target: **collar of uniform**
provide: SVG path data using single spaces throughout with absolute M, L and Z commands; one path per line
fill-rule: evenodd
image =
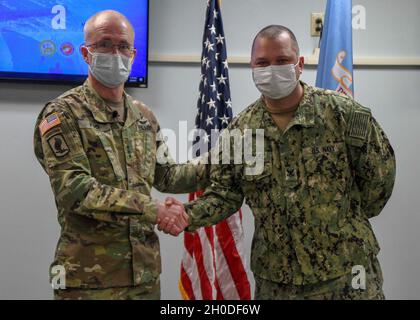
M 265 103 L 263 97 L 259 97 L 261 98 L 256 102 L 257 111 L 258 110 L 256 115 L 254 117 L 255 120 L 261 120 L 256 122 L 260 123 L 259 124 L 258 129 L 264 129 L 264 135 L 267 137 L 275 140 L 279 138 L 281 135 L 280 129 L 278 127 L 275 123 L 268 111 L 266 110 Z
M 300 82 L 304 89 L 304 94 L 294 114 L 294 115 L 286 129 L 286 131 L 292 127 L 296 125 L 300 125 L 305 127 L 309 127 L 314 126 L 314 112 L 313 91 L 310 86 L 305 83 L 301 81 Z M 280 130 L 277 126 L 269 113 L 266 109 L 264 99 L 263 101 L 262 96 L 257 102 L 261 117 L 261 128 L 264 128 L 266 137 L 278 138 L 280 134 Z
M 124 126 L 127 127 L 131 126 L 135 122 L 143 117 L 138 108 L 135 107 L 134 104 L 133 98 L 125 92 L 124 91 L 125 102 L 127 109 L 127 113 L 126 120 Z
M 102 123 L 111 123 L 118 122 L 112 118 L 112 113 L 105 111 L 107 110 L 107 106 L 105 102 L 93 88 L 87 78 L 83 86 L 84 93 L 86 100 L 86 107 L 91 111 L 94 118 L 97 122 Z M 132 99 L 125 91 L 124 94 L 125 105 L 127 109 L 127 114 L 125 124 L 126 128 L 127 127 L 134 123 L 140 116 L 139 112 L 134 108 Z
M 105 102 L 93 88 L 90 83 L 88 78 L 83 85 L 83 90 L 86 102 L 85 105 L 91 112 L 95 120 L 100 123 L 105 123 L 116 122 L 112 119 L 112 115 L 108 112 L 106 112 L 107 108 Z
M 315 110 L 314 102 L 313 97 L 313 89 L 301 80 L 300 82 L 304 90 L 304 94 L 294 115 L 294 116 L 288 126 L 289 128 L 295 125 L 300 125 L 306 127 L 310 127 L 314 126 Z

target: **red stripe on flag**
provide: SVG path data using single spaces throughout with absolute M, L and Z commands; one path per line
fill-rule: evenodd
M 235 241 L 232 236 L 231 230 L 226 220 L 225 220 L 216 225 L 216 233 L 225 258 L 227 262 L 231 275 L 233 279 L 238 292 L 239 296 L 241 300 L 251 300 L 250 291 L 250 286 L 245 269 L 244 268 L 242 260 L 236 247 Z
M 194 254 L 194 238 L 195 232 L 189 233 L 191 232 L 185 232 L 184 235 L 184 245 L 189 254 L 190 254 L 192 258 Z
M 204 261 L 202 247 L 199 235 L 196 232 L 194 235 L 194 257 L 196 261 L 198 272 L 201 287 L 202 297 L 203 300 L 211 300 L 213 299 L 212 294 L 212 287 L 206 270 L 204 266 Z
M 183 266 L 181 264 L 181 280 L 182 286 L 190 301 L 191 300 L 196 300 L 193 290 L 191 281 Z

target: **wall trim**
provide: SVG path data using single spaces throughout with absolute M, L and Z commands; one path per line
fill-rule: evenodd
M 377 66 L 400 67 L 420 67 L 420 58 L 398 57 L 354 57 L 354 66 Z M 151 54 L 149 57 L 149 62 L 154 63 L 196 64 L 200 63 L 200 55 L 186 55 L 164 54 Z M 248 65 L 250 60 L 250 56 L 230 56 L 228 59 L 229 64 L 234 65 Z M 318 62 L 318 58 L 316 54 L 309 56 L 305 56 L 305 65 L 316 66 Z

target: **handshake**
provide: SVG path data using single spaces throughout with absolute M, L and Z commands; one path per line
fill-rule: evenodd
M 183 203 L 172 197 L 167 197 L 164 203 L 158 203 L 157 218 L 156 222 L 159 231 L 163 231 L 165 233 L 170 234 L 174 236 L 178 236 L 189 224 L 189 218 L 184 209 Z

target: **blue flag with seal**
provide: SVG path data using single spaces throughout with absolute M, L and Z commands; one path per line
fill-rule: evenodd
M 328 0 L 326 10 L 324 24 L 321 41 L 319 61 L 317 71 L 316 86 L 321 88 L 333 90 L 340 92 L 352 97 L 354 96 L 353 65 L 352 34 L 352 0 Z

